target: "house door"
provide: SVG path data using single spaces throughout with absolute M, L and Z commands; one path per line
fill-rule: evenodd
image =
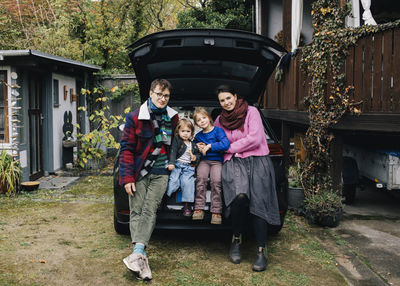
M 29 107 L 28 112 L 29 120 L 30 160 L 30 180 L 35 180 L 44 175 L 43 169 L 43 165 L 42 144 L 43 140 L 42 135 L 42 125 L 43 120 L 42 109 L 42 85 L 41 81 L 39 77 L 31 77 L 29 81 Z

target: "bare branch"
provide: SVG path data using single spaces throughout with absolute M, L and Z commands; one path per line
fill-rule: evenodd
M 24 32 L 26 39 L 30 40 L 29 39 L 29 36 L 26 30 L 23 22 L 22 17 L 20 6 L 19 0 L 16 0 L 18 11 L 18 13 L 20 21 L 22 28 L 22 29 Z
M 56 14 L 55 14 L 53 9 L 49 1 L 50 0 L 46 0 L 50 11 L 52 14 L 54 18 L 55 23 L 57 23 L 57 19 Z
M 33 13 L 34 15 L 38 26 L 40 26 L 39 20 L 37 16 L 37 13 L 35 5 L 33 0 L 31 0 L 33 11 Z

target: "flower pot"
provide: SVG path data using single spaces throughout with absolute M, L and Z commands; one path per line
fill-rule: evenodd
M 103 157 L 99 159 L 89 159 L 85 165 L 84 169 L 91 170 L 95 170 L 100 169 L 106 166 L 106 161 L 104 157 Z
M 65 148 L 72 148 L 76 146 L 77 144 L 77 142 L 75 141 L 67 140 L 63 140 L 62 142 L 62 146 Z
M 304 192 L 303 188 L 297 187 L 289 187 L 288 192 L 288 206 L 290 209 L 294 209 L 298 211 L 300 211 L 301 210 L 304 203 L 305 195 L 304 197 Z
M 306 212 L 306 217 L 308 221 L 310 224 L 314 224 L 325 227 L 334 227 L 338 226 L 342 217 L 343 212 L 344 211 L 340 210 L 335 214 L 331 215 L 325 214 L 317 214 L 312 216 L 309 212 Z
M 30 191 L 37 190 L 39 188 L 40 182 L 38 181 L 29 181 L 25 182 L 22 182 L 21 185 L 22 189 L 26 191 Z

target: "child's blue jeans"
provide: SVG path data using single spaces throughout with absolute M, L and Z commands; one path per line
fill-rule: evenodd
M 176 161 L 175 167 L 172 171 L 169 177 L 167 192 L 168 196 L 177 191 L 180 186 L 182 193 L 182 202 L 194 202 L 195 182 L 194 171 L 195 173 L 195 168 L 186 163 L 181 163 L 183 162 Z

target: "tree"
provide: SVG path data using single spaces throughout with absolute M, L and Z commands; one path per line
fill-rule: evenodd
M 145 9 L 144 17 L 147 27 L 147 32 L 149 33 L 154 32 L 171 29 L 175 28 L 177 24 L 177 17 L 178 13 L 185 9 L 186 4 L 181 2 L 177 0 L 149 0 L 146 2 Z
M 178 14 L 178 28 L 219 28 L 236 29 L 250 31 L 252 30 L 252 9 L 253 1 L 249 0 L 208 0 L 192 1 L 186 0 L 186 6 L 188 9 Z
M 113 70 L 128 71 L 129 61 L 125 48 L 131 43 L 143 35 L 146 28 L 143 17 L 146 0 L 102 0 L 98 1 L 84 0 L 2 0 L 0 4 L 0 49 L 36 49 L 44 52 L 90 63 L 100 65 L 107 70 Z

